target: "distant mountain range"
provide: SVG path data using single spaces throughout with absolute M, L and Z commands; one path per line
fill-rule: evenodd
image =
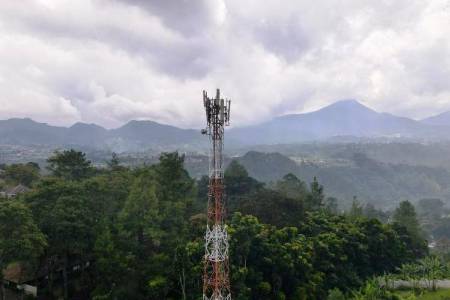
M 16 119 L 4 120 L 0 121 L 0 144 L 27 145 L 81 146 L 96 149 L 107 149 L 119 152 L 126 151 L 140 151 L 149 149 L 169 151 L 177 149 L 184 150 L 193 150 L 203 145 L 206 147 L 207 140 L 201 136 L 198 130 L 186 129 L 181 129 L 173 126 L 160 124 L 152 121 L 132 121 L 119 128 L 109 130 L 94 124 L 77 123 L 70 127 L 58 127 L 36 122 L 30 119 Z
M 427 121 L 419 121 L 386 113 L 379 113 L 363 105 L 355 100 L 342 100 L 314 112 L 281 116 L 259 125 L 233 130 L 233 137 L 242 144 L 265 144 L 288 143 L 316 140 L 321 140 L 351 137 L 368 138 L 393 138 L 416 139 L 450 139 L 448 128 L 442 129 L 443 119 L 439 124 Z M 447 116 L 450 127 L 450 112 Z
M 450 112 L 445 113 L 419 121 L 384 113 L 377 112 L 354 100 L 344 100 L 310 113 L 285 115 L 257 125 L 227 130 L 228 147 L 270 144 L 295 143 L 308 141 L 334 139 L 334 141 L 350 137 L 361 138 L 373 138 L 435 140 L 450 140 Z M 156 150 L 188 150 L 205 149 L 208 141 L 197 130 L 180 128 L 151 121 L 131 121 L 118 129 L 107 129 L 94 124 L 77 123 L 70 127 L 60 127 L 36 122 L 30 119 L 14 119 L 0 121 L 0 144 L 72 146 L 73 145 L 118 151 L 137 151 L 149 148 Z

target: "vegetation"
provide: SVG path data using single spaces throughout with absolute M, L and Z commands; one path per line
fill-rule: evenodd
M 450 296 L 450 291 L 447 286 L 449 281 L 442 281 L 441 284 L 448 290 L 438 290 L 438 281 L 450 277 L 450 271 L 449 265 L 444 263 L 441 259 L 435 256 L 428 256 L 416 262 L 405 264 L 398 268 L 397 272 L 373 278 L 367 281 L 359 288 L 345 293 L 338 289 L 330 290 L 327 299 L 370 300 L 387 300 L 394 299 L 398 300 L 437 299 L 448 299 L 444 296 Z
M 28 187 L 31 187 L 32 183 L 39 178 L 39 174 L 40 168 L 38 164 L 30 162 L 25 164 L 13 164 L 9 165 L 4 168 L 4 177 L 8 184 L 21 184 Z
M 121 166 L 116 155 L 108 164 L 108 169 L 95 169 L 80 151 L 57 152 L 49 161 L 50 175 L 41 177 L 33 186 L 32 191 L 17 198 L 3 199 L 0 208 L 0 250 L 3 267 L 12 262 L 34 265 L 34 273 L 42 299 L 71 298 L 96 299 L 200 299 L 202 283 L 201 279 L 207 179 L 193 180 L 184 167 L 184 157 L 175 152 L 162 154 L 157 164 L 132 169 Z M 336 214 L 335 199 L 326 197 L 323 187 L 315 177 L 309 187 L 293 174 L 288 174 L 269 188 L 251 177 L 239 163 L 233 161 L 225 173 L 226 191 L 229 200 L 230 264 L 234 299 L 296 299 L 324 299 L 328 296 L 350 295 L 355 290 L 363 289 L 370 278 L 393 272 L 427 254 L 427 248 L 422 236 L 414 233 L 408 219 L 398 217 L 395 224 L 385 224 L 376 219 L 365 218 L 364 213 L 356 216 Z M 11 230 L 17 233 L 13 241 L 9 238 Z M 411 211 L 399 209 L 399 216 Z M 10 218 L 13 213 L 23 217 Z M 24 251 L 10 251 L 20 248 Z
M 315 176 L 327 189 L 332 195 L 340 200 L 341 207 L 349 209 L 356 194 L 362 203 L 371 203 L 377 207 L 393 210 L 401 200 L 408 199 L 414 203 L 423 198 L 439 198 L 447 201 L 450 189 L 450 170 L 445 168 L 401 164 L 385 163 L 375 160 L 364 153 L 358 153 L 353 150 L 353 156 L 346 153 L 334 153 L 334 157 L 327 159 L 315 156 L 311 158 L 303 156 L 290 158 L 278 153 L 264 153 L 252 151 L 239 158 L 240 163 L 247 169 L 250 175 L 261 181 L 267 182 L 276 181 L 287 173 L 292 173 L 303 181 L 309 181 Z
M 17 261 L 22 261 L 29 264 L 35 263 L 35 259 L 39 257 L 42 253 L 47 244 L 45 237 L 34 222 L 29 208 L 19 201 L 9 201 L 4 199 L 0 199 L 0 270 L 3 270 L 10 264 Z M 3 284 L 3 273 L 0 271 L 1 296 L 4 300 L 5 294 Z
M 362 204 L 371 203 L 377 208 L 393 210 L 401 200 L 409 199 L 414 204 L 424 198 L 437 198 L 448 204 L 450 192 L 449 143 L 424 144 L 389 141 L 378 143 L 374 140 L 360 142 L 319 142 L 303 144 L 258 146 L 239 150 L 233 149 L 228 154 L 239 155 L 239 161 L 253 178 L 266 183 L 275 183 L 286 174 L 291 173 L 303 181 L 309 183 L 315 175 L 319 182 L 325 186 L 327 193 L 339 199 L 340 209 L 347 209 L 351 206 L 353 197 L 356 195 Z M 175 144 L 171 137 L 171 144 L 161 143 L 163 136 L 154 137 L 158 145 L 143 146 L 150 137 L 145 137 L 142 144 L 129 141 L 129 131 L 125 129 L 123 138 L 117 140 L 113 143 L 116 151 L 125 151 L 120 154 L 122 164 L 128 166 L 138 166 L 157 163 L 161 149 L 170 150 L 182 140 L 178 139 Z M 40 141 L 39 146 L 22 146 L 0 145 L 0 153 L 3 162 L 14 163 L 23 163 L 30 161 L 39 162 L 44 172 L 46 165 L 45 160 L 56 146 L 42 146 Z M 197 154 L 188 154 L 185 159 L 185 166 L 192 177 L 199 178 L 208 173 L 208 156 Z M 93 147 L 102 139 L 94 139 L 88 141 L 86 146 L 79 148 L 87 152 L 87 156 L 96 166 L 103 165 L 111 157 L 111 151 Z M 225 155 L 224 161 L 226 165 L 232 160 Z M 152 131 L 144 128 L 139 135 Z M 189 148 L 179 148 L 190 153 Z M 70 140 L 75 141 L 71 135 Z M 126 151 L 127 146 L 132 147 Z
M 411 300 L 445 300 L 450 299 L 450 289 L 441 289 L 443 290 L 433 291 L 424 291 L 420 293 L 417 296 L 416 294 L 409 291 L 399 291 L 395 293 L 397 295 L 406 299 Z

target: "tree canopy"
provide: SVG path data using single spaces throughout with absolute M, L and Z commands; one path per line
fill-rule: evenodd
M 96 170 L 81 152 L 71 150 L 58 153 L 49 159 L 50 176 L 41 176 L 30 191 L 18 199 L 2 200 L 0 207 L 0 252 L 3 264 L 24 259 L 37 262 L 36 273 L 46 275 L 37 279 L 41 296 L 46 299 L 66 298 L 103 299 L 197 299 L 201 296 L 204 244 L 207 178 L 195 179 L 190 177 L 184 166 L 184 156 L 177 153 L 163 153 L 156 164 L 129 168 L 122 166 L 116 156 L 104 170 Z M 225 173 L 226 192 L 228 199 L 228 226 L 230 237 L 230 262 L 233 299 L 283 299 L 287 300 L 308 299 L 325 299 L 332 289 L 344 291 L 359 287 L 370 277 L 392 271 L 426 253 L 426 245 L 417 241 L 413 210 L 405 203 L 396 211 L 395 224 L 384 224 L 376 219 L 368 219 L 362 214 L 355 218 L 337 212 L 336 199 L 326 197 L 324 188 L 315 177 L 309 186 L 290 173 L 269 187 L 252 178 L 238 162 L 232 162 Z
M 90 161 L 86 159 L 85 153 L 71 149 L 72 150 L 65 150 L 61 152 L 55 152 L 47 161 L 48 165 L 47 168 L 54 176 L 62 178 L 68 180 L 80 180 L 88 177 L 92 169 Z

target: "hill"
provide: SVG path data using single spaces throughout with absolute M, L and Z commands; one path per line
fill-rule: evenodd
M 417 201 L 423 198 L 440 198 L 446 202 L 450 201 L 450 173 L 447 169 L 421 166 L 414 166 L 399 164 L 382 163 L 369 158 L 361 153 L 353 155 L 346 164 L 336 165 L 321 165 L 313 163 L 298 163 L 278 153 L 268 153 L 250 152 L 237 159 L 246 168 L 252 177 L 267 182 L 279 180 L 285 174 L 292 173 L 307 183 L 311 182 L 314 175 L 318 178 L 320 183 L 325 186 L 327 195 L 339 198 L 345 207 L 350 204 L 353 196 L 357 196 L 361 201 L 370 202 L 380 208 L 391 209 L 402 200 L 406 199 Z
M 272 153 L 276 152 L 284 155 L 292 159 L 297 162 L 309 162 L 320 165 L 337 165 L 348 164 L 348 161 L 357 153 L 364 153 L 370 158 L 383 163 L 392 164 L 403 164 L 415 166 L 442 167 L 450 170 L 450 142 L 428 143 L 400 142 L 389 141 L 379 142 L 372 140 L 368 141 L 322 142 L 309 142 L 292 144 L 258 145 L 258 151 L 268 153 Z M 250 146 L 244 147 L 234 152 L 236 156 L 241 156 L 255 148 Z

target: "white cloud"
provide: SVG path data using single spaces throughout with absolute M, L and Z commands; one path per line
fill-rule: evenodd
M 276 0 L 261 1 L 210 0 L 175 1 L 107 0 L 26 0 L 0 2 L 0 117 L 30 117 L 51 123 L 68 125 L 76 121 L 93 122 L 109 127 L 116 127 L 131 119 L 149 119 L 185 127 L 199 127 L 203 125 L 201 90 L 206 89 L 213 94 L 215 87 L 222 87 L 223 94 L 233 100 L 233 125 L 256 123 L 279 114 L 312 110 L 342 98 L 355 98 L 379 110 L 414 117 L 422 117 L 450 109 L 450 10 L 447 0 L 351 1 L 285 1 L 282 5 Z

